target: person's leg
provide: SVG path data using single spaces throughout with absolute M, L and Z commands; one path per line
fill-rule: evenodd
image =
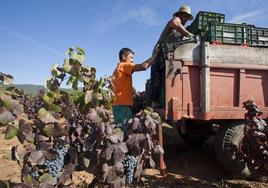
M 114 119 L 114 123 L 115 121 L 116 126 L 121 124 L 122 121 L 120 116 L 121 116 L 120 110 L 120 106 L 112 106 L 113 113 Z
M 158 101 L 160 88 L 159 89 L 160 81 L 160 58 L 158 55 L 155 61 L 157 62 L 151 66 L 151 94 L 150 92 L 151 96 L 150 95 L 152 102 L 154 102 Z

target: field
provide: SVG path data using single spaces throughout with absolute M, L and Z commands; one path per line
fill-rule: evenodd
M 214 142 L 212 138 L 201 148 L 191 148 L 181 140 L 176 131 L 170 126 L 166 125 L 164 128 L 165 160 L 168 172 L 168 176 L 164 179 L 161 178 L 158 170 L 154 169 L 147 169 L 145 177 L 142 178 L 142 182 L 137 185 L 137 187 L 183 187 L 188 188 L 195 187 L 208 188 L 212 187 L 219 188 L 223 187 L 230 188 L 234 187 L 253 188 L 263 188 L 268 187 L 267 179 L 255 180 L 247 180 L 233 179 L 218 163 L 214 155 L 212 143 Z M 16 144 L 20 145 L 17 139 L 5 140 L 4 135 L 5 128 L 1 126 L 0 131 L 0 187 L 5 187 L 5 182 L 9 181 L 13 185 L 20 182 L 20 167 L 16 162 L 11 160 L 10 153 L 11 147 Z M 93 175 L 84 171 L 82 172 L 76 172 L 73 176 L 74 184 L 78 185 L 82 181 L 89 183 L 93 180 Z M 20 146 L 20 151 L 22 151 L 22 147 Z

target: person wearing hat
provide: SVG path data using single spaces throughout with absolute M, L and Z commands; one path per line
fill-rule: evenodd
M 192 16 L 190 7 L 187 5 L 183 5 L 173 15 L 173 17 L 166 25 L 159 38 L 157 42 L 157 46 L 163 42 L 177 42 L 181 41 L 184 36 L 187 37 L 193 37 L 193 34 L 186 30 L 184 26 L 188 20 L 193 20 L 194 17 Z M 163 77 L 164 71 L 161 72 L 160 67 L 161 62 L 159 62 L 159 56 L 156 60 L 156 63 L 153 64 L 151 68 L 151 87 L 150 91 L 151 91 L 150 95 L 152 102 L 152 106 L 158 105 L 156 106 L 162 105 L 158 102 L 160 98 L 160 96 L 164 96 L 163 90 L 160 89 L 164 87 L 164 81 Z M 154 51 L 153 54 L 155 53 Z
M 186 30 L 184 26 L 188 20 L 193 20 L 193 16 L 192 16 L 190 7 L 188 5 L 184 5 L 180 7 L 180 9 L 173 14 L 173 18 L 168 22 L 161 34 L 159 39 L 157 43 L 158 44 L 164 41 L 171 42 L 176 42 L 182 40 L 183 36 L 188 37 L 194 36 L 193 35 L 193 34 Z

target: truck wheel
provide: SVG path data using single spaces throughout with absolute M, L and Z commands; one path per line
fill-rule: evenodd
M 179 131 L 180 135 L 184 141 L 190 144 L 190 145 L 197 146 L 203 145 L 204 142 L 209 138 L 210 134 L 210 129 L 209 124 L 191 120 L 186 120 L 185 123 L 185 127 L 186 131 L 184 134 Z
M 251 173 L 246 163 L 241 154 L 240 149 L 242 146 L 243 139 L 244 135 L 244 123 L 242 122 L 235 122 L 229 126 L 222 129 L 217 135 L 215 141 L 215 150 L 217 158 L 221 164 L 226 170 L 230 172 L 235 176 L 241 178 L 247 178 L 251 177 Z

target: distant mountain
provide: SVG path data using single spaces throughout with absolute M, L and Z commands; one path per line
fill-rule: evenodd
M 40 85 L 26 84 L 14 84 L 10 85 L 0 85 L 0 91 L 4 89 L 5 88 L 12 86 L 14 86 L 18 88 L 19 89 L 24 90 L 25 93 L 31 95 L 36 95 L 40 90 L 45 89 L 46 91 L 46 88 L 45 87 Z M 72 89 L 60 88 L 62 90 L 67 91 L 67 92 L 71 90 Z
M 9 86 L 14 86 L 18 88 L 19 89 L 24 90 L 25 93 L 33 95 L 37 94 L 39 90 L 44 89 L 45 89 L 45 87 L 40 85 L 26 84 L 15 84 L 13 85 L 0 85 L 0 90 L 4 88 L 11 87 Z

